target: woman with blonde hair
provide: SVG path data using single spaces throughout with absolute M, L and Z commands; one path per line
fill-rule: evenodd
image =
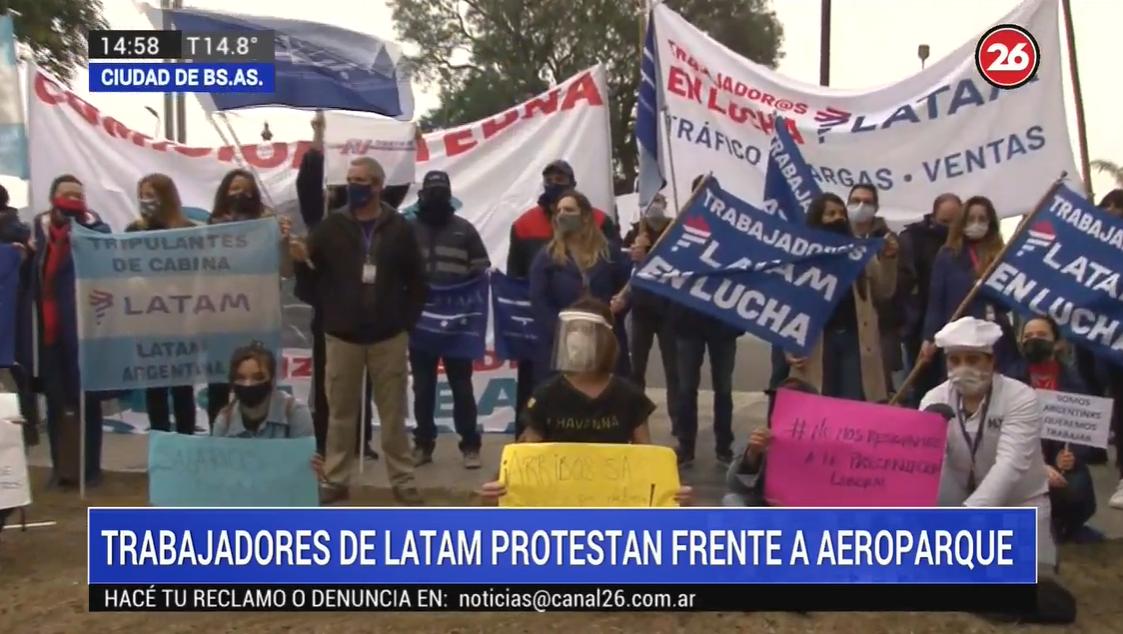
M 535 257 L 530 270 L 530 297 L 538 338 L 538 352 L 535 367 L 544 369 L 536 374 L 533 382 L 536 386 L 551 376 L 550 363 L 558 315 L 561 311 L 583 297 L 591 297 L 608 304 L 627 283 L 628 269 L 621 255 L 615 252 L 595 220 L 592 205 L 586 196 L 576 191 L 569 191 L 560 198 L 553 218 L 554 230 L 552 239 Z M 616 374 L 627 375 L 630 369 L 622 320 L 623 306 L 617 301 L 612 308 L 616 318 L 613 328 L 618 340 L 620 353 L 616 365 Z
M 187 228 L 195 226 L 184 214 L 180 196 L 173 180 L 165 174 L 155 173 L 144 176 L 137 182 L 138 209 L 141 217 L 126 227 L 126 232 L 156 231 Z M 194 434 L 196 421 L 196 409 L 193 386 L 188 384 L 168 387 L 153 387 L 145 390 L 146 408 L 152 430 L 170 431 L 169 392 L 174 413 L 177 433 Z

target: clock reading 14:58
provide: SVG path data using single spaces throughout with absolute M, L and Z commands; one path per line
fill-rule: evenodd
M 95 30 L 88 33 L 88 50 L 90 59 L 177 59 L 181 57 L 181 31 L 138 30 L 134 31 L 104 30 Z

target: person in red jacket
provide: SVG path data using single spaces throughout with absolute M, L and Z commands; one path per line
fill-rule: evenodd
M 513 278 L 526 279 L 536 255 L 553 237 L 553 216 L 558 201 L 565 192 L 575 189 L 577 185 L 574 171 L 568 162 L 560 159 L 551 162 L 543 170 L 543 191 L 536 205 L 521 214 L 511 226 L 506 274 Z M 516 407 L 516 438 L 522 433 L 521 413 L 534 388 L 533 360 L 521 359 L 517 361 L 518 369 Z M 618 252 L 620 242 L 619 235 L 614 222 L 603 210 L 593 208 L 594 220 L 609 240 L 610 249 Z

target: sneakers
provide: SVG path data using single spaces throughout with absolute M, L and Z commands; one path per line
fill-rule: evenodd
M 345 487 L 325 485 L 320 487 L 320 503 L 322 506 L 331 505 L 339 502 L 343 502 L 349 500 L 349 490 Z
M 379 454 L 373 448 L 369 443 L 364 448 L 363 455 L 364 453 L 364 459 L 375 460 L 379 460 Z
M 1121 479 L 1114 493 L 1110 498 L 1109 505 L 1113 508 L 1123 510 L 1123 479 Z
M 469 450 L 464 452 L 463 457 L 463 464 L 466 469 L 473 470 L 481 468 L 482 464 L 480 458 L 478 450 Z
M 732 451 L 727 449 L 728 450 L 720 450 L 716 452 L 716 459 L 719 465 L 727 469 L 731 464 L 733 460 L 733 456 Z
M 392 489 L 393 496 L 398 503 L 404 506 L 422 506 L 423 502 L 419 492 L 415 486 L 409 485 L 405 486 L 394 486 Z
M 675 448 L 677 463 L 680 469 L 686 469 L 692 467 L 694 459 L 693 451 L 689 451 L 681 446 Z
M 413 450 L 413 458 L 414 466 L 420 466 L 431 463 L 433 462 L 432 453 L 432 449 L 427 449 L 416 445 Z

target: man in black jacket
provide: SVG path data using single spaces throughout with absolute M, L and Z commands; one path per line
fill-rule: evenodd
M 363 157 L 352 162 L 347 175 L 348 213 L 330 213 L 312 232 L 306 243 L 293 241 L 292 258 L 301 263 L 296 270 L 319 300 L 326 337 L 326 385 L 330 414 L 324 470 L 324 504 L 346 499 L 354 466 L 355 424 L 364 366 L 372 380 L 381 426 L 381 443 L 395 497 L 404 504 L 421 504 L 414 482 L 410 443 L 405 425 L 406 405 L 408 333 L 420 317 L 427 293 L 423 261 L 412 227 L 397 211 L 381 200 L 385 172 L 375 159 Z

